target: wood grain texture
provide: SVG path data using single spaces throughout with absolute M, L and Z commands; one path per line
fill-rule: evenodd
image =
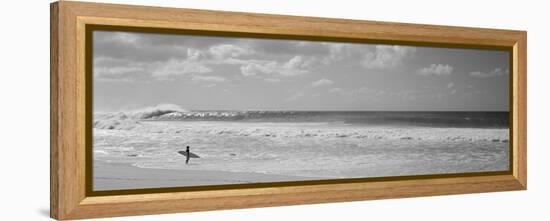
M 318 37 L 322 36 L 340 38 L 356 39 L 387 40 L 421 43 L 439 43 L 469 45 L 509 46 L 514 44 L 522 32 L 507 30 L 487 29 L 399 23 L 366 21 L 343 19 L 334 19 L 247 13 L 242 13 L 202 10 L 181 9 L 154 7 L 117 5 L 68 2 L 63 2 L 81 17 L 97 18 L 97 22 L 90 21 L 91 23 L 115 25 L 155 27 L 182 29 L 219 31 L 281 35 L 307 36 Z
M 50 64 L 50 108 L 51 106 L 50 113 L 50 213 L 53 218 L 57 218 L 59 202 L 59 184 L 58 179 L 59 175 L 58 168 L 59 170 L 58 149 L 58 139 L 59 135 L 58 128 L 58 99 L 59 95 L 58 90 L 58 58 L 59 54 L 58 49 L 59 48 L 58 33 L 59 21 L 58 6 L 57 2 L 50 5 Z
M 410 197 L 500 191 L 521 190 L 527 188 L 526 113 L 526 66 L 527 34 L 523 31 L 438 26 L 352 20 L 213 11 L 71 2 L 64 1 L 51 4 L 51 101 L 50 179 L 51 217 L 58 219 L 69 219 L 209 210 L 360 200 Z M 286 38 L 356 41 L 379 41 L 418 45 L 448 45 L 454 47 L 493 47 L 510 48 L 512 52 L 511 90 L 512 96 L 512 159 L 513 169 L 511 175 L 481 176 L 338 184 L 254 188 L 109 196 L 86 196 L 85 187 L 85 133 L 89 129 L 85 127 L 86 106 L 85 43 L 85 28 L 87 24 L 158 28 L 179 30 L 211 31 L 254 36 L 259 35 Z
M 79 99 L 77 92 L 80 82 L 77 82 L 77 63 L 75 16 L 69 8 L 64 6 L 64 1 L 51 4 L 53 20 L 51 33 L 53 41 L 52 49 L 51 74 L 51 98 L 52 102 L 51 109 L 51 144 L 50 148 L 51 158 L 51 186 L 52 200 L 50 212 L 52 218 L 66 219 L 85 197 L 83 190 L 84 185 L 82 181 L 84 172 L 83 161 L 80 156 L 83 151 L 81 138 L 84 134 L 80 131 L 84 123 L 78 118 L 79 108 L 83 108 Z
M 515 119 L 517 119 L 517 127 L 514 134 L 516 135 L 517 141 L 512 149 L 517 150 L 517 155 L 513 156 L 517 159 L 517 166 L 515 167 L 517 171 L 516 177 L 525 190 L 527 187 L 527 33 L 523 31 L 521 36 L 517 42 L 517 56 L 513 56 L 516 61 L 517 59 L 517 68 L 514 74 L 517 75 L 517 81 L 512 86 L 517 92 L 517 96 L 514 100 L 514 105 L 517 109 L 517 114 Z

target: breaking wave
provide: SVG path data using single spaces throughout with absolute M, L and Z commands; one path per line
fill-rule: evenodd
M 94 116 L 94 128 L 103 129 L 116 129 L 129 130 L 134 128 L 140 125 L 140 121 L 145 120 L 152 119 L 156 119 L 161 116 L 174 113 L 183 113 L 188 111 L 174 104 L 160 104 L 160 105 L 122 112 L 117 112 L 95 113 Z
M 395 112 L 373 111 L 232 111 L 228 110 L 214 111 L 200 111 L 198 110 L 190 111 L 173 104 L 163 104 L 157 106 L 128 111 L 112 113 L 98 113 L 94 114 L 94 127 L 102 129 L 131 129 L 138 125 L 143 121 L 235 121 L 258 122 L 287 122 L 291 123 L 306 122 L 329 123 L 357 124 L 374 126 L 378 125 L 387 126 L 406 126 L 468 128 L 509 128 L 509 112 Z
M 186 110 L 177 105 L 173 104 L 161 104 L 156 106 L 143 108 L 131 111 L 128 112 L 131 118 L 138 119 L 149 119 L 158 117 L 166 114 L 175 113 L 181 113 L 188 112 L 188 110 Z

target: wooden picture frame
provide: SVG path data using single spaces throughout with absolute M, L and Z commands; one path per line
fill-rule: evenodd
M 50 185 L 50 217 L 62 220 L 69 219 L 167 213 L 225 209 L 364 200 L 502 191 L 523 190 L 527 189 L 526 87 L 527 35 L 525 31 L 504 30 L 426 25 L 306 17 L 184 9 L 71 2 L 62 1 L 51 4 L 51 71 Z M 91 46 L 85 42 L 90 36 L 86 29 L 92 25 L 108 27 L 123 26 L 127 28 L 154 28 L 160 31 L 210 33 L 222 33 L 233 36 L 270 37 L 296 39 L 319 39 L 352 42 L 394 43 L 427 46 L 440 46 L 464 48 L 504 48 L 510 51 L 510 134 L 510 171 L 498 173 L 398 177 L 365 179 L 335 180 L 320 182 L 285 183 L 254 185 L 234 185 L 229 188 L 206 189 L 202 188 L 190 188 L 186 189 L 170 188 L 159 191 L 126 191 L 103 194 L 92 194 L 87 187 L 91 178 L 86 162 L 92 160 L 87 148 L 91 134 L 87 126 L 91 122 L 89 110 L 91 103 L 89 96 L 90 79 L 86 75 L 87 50 Z

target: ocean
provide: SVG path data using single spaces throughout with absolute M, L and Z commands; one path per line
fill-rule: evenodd
M 509 112 L 395 112 L 373 111 L 192 111 L 164 108 L 150 108 L 137 111 L 94 113 L 93 146 L 94 160 L 106 163 L 127 163 L 139 168 L 210 171 L 243 172 L 298 176 L 324 179 L 460 173 L 471 172 L 506 171 L 509 167 Z M 185 157 L 179 154 L 187 146 L 201 158 L 191 159 L 189 164 L 185 164 Z
M 142 119 L 152 120 L 197 121 L 255 122 L 282 122 L 301 123 L 306 122 L 338 123 L 368 126 L 411 126 L 434 127 L 453 127 L 476 128 L 508 128 L 508 112 L 398 112 L 376 111 L 193 111 L 183 112 L 159 111 L 143 115 Z

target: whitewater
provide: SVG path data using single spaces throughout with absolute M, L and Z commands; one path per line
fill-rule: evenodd
M 269 174 L 322 178 L 351 178 L 498 171 L 506 171 L 509 167 L 509 132 L 506 113 L 404 113 L 268 111 L 189 111 L 174 105 L 163 105 L 139 110 L 116 112 L 96 112 L 93 117 L 93 160 L 102 164 L 117 163 L 126 163 L 138 168 L 195 171 L 218 171 Z M 177 152 L 185 149 L 189 145 L 192 151 L 202 157 L 185 164 L 185 159 Z

